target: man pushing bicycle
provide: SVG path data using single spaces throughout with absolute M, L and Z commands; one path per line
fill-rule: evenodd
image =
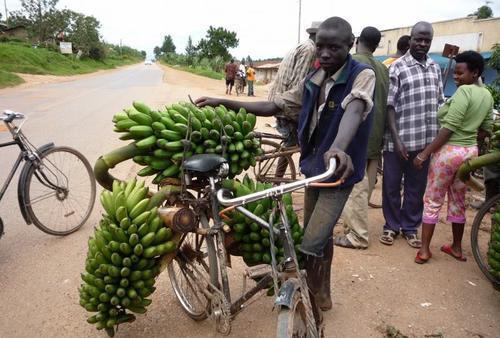
M 294 88 L 276 97 L 273 101 L 251 102 L 242 102 L 202 97 L 195 102 L 200 106 L 215 106 L 222 104 L 229 109 L 237 110 L 241 107 L 258 116 L 272 116 L 279 112 L 290 115 L 299 112 L 298 131 L 299 142 L 301 150 L 300 163 L 301 171 L 307 178 L 323 173 L 331 157 L 336 158 L 338 165 L 333 177 L 326 181 L 331 182 L 341 179 L 343 183 L 336 188 L 306 188 L 304 198 L 304 223 L 305 233 L 300 249 L 306 255 L 305 266 L 307 273 L 307 282 L 311 293 L 315 317 L 318 325 L 322 323 L 321 309 L 325 311 L 331 309 L 332 305 L 330 286 L 330 276 L 333 253 L 333 228 L 340 216 L 354 184 L 363 178 L 366 161 L 367 143 L 372 121 L 373 95 L 375 83 L 375 74 L 371 68 L 352 59 L 349 53 L 354 41 L 351 26 L 347 21 L 339 17 L 331 17 L 321 23 L 316 36 L 316 49 L 321 68 L 313 71 Z

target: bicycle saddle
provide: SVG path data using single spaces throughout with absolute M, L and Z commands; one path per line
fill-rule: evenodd
M 227 163 L 226 159 L 219 155 L 213 154 L 197 154 L 199 155 L 194 155 L 190 157 L 184 161 L 184 169 L 191 172 L 200 173 L 206 173 L 212 171 L 218 170 L 222 164 Z

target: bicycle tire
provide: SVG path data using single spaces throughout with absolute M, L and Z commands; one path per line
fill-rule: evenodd
M 45 233 L 58 236 L 65 236 L 78 230 L 89 218 L 95 203 L 96 191 L 96 185 L 92 167 L 86 158 L 79 152 L 73 148 L 62 146 L 56 146 L 48 149 L 40 154 L 40 165 L 33 164 L 27 173 L 24 185 L 24 202 L 29 218 L 35 226 Z M 34 202 L 37 197 L 33 197 L 38 187 L 50 191 L 54 191 L 54 195 L 47 204 L 39 208 L 35 205 L 50 198 L 41 198 L 38 202 Z M 56 190 L 45 185 L 39 178 L 45 179 L 50 184 L 65 188 Z M 55 228 L 65 222 L 69 223 L 61 230 Z M 68 171 L 76 169 L 77 173 Z M 78 183 L 81 178 L 83 183 Z M 56 220 L 53 215 L 58 216 Z M 82 196 L 78 194 L 82 191 Z M 47 213 L 51 217 L 46 217 Z
M 262 139 L 261 142 L 261 146 L 264 150 L 263 156 L 269 155 L 272 158 L 261 159 L 262 155 L 257 157 L 257 163 L 254 169 L 254 175 L 258 181 L 268 183 L 278 183 L 295 181 L 297 177 L 295 164 L 291 155 L 279 155 L 279 153 L 284 148 L 280 144 L 270 140 Z M 278 168 L 277 162 L 281 158 L 285 159 L 286 163 L 285 173 L 281 177 L 276 173 Z
M 203 293 L 202 291 L 197 289 L 197 284 L 195 279 L 202 278 L 197 271 L 201 270 L 207 273 L 204 277 L 209 277 L 207 262 L 200 263 L 200 258 L 203 259 L 207 258 L 206 246 L 202 250 L 202 243 L 198 241 L 200 238 L 203 243 L 205 239 L 200 235 L 192 233 L 188 233 L 183 241 L 183 245 L 189 245 L 195 251 L 193 257 L 189 258 L 182 252 L 186 249 L 181 248 L 178 254 L 167 267 L 169 278 L 175 295 L 184 312 L 191 318 L 196 321 L 201 321 L 207 318 L 210 307 L 210 302 Z M 195 295 L 188 295 L 188 292 L 193 292 Z M 195 263 L 197 266 L 197 270 L 193 269 Z M 183 282 L 187 282 L 184 287 Z M 195 244 L 193 248 L 193 240 Z M 194 300 L 190 297 L 194 296 Z
M 278 315 L 276 337 L 279 338 L 306 337 L 308 333 L 307 327 L 307 323 L 305 305 L 303 304 L 301 294 L 297 291 L 294 297 L 293 303 L 291 308 L 286 307 L 282 306 L 279 311 Z
M 485 258 L 487 253 L 481 251 L 481 248 L 479 242 L 479 233 L 483 220 L 485 216 L 489 215 L 489 211 L 498 203 L 500 203 L 500 194 L 494 196 L 485 202 L 479 210 L 476 215 L 473 222 L 471 229 L 471 247 L 473 254 L 474 258 L 480 269 L 487 279 L 491 281 L 492 283 L 500 285 L 500 280 L 490 273 L 489 266 Z M 489 229 L 490 233 L 492 224 L 490 219 L 489 225 Z M 488 241 L 489 243 L 490 238 L 489 236 Z

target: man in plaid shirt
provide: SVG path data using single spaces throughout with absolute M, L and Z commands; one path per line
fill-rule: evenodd
M 412 165 L 413 159 L 434 139 L 439 129 L 437 114 L 438 108 L 444 101 L 440 67 L 427 55 L 433 38 L 433 30 L 431 24 L 426 22 L 419 22 L 412 28 L 409 51 L 403 56 L 393 63 L 389 70 L 390 85 L 387 106 L 388 129 L 386 133 L 383 159 L 384 163 L 383 192 L 383 212 L 385 220 L 384 230 L 380 240 L 383 244 L 392 245 L 395 238 L 401 230 L 403 236 L 411 247 L 419 248 L 421 243 L 417 235 L 417 230 L 421 223 L 423 207 L 423 196 L 426 187 L 429 159 L 423 163 L 423 169 L 419 170 Z M 401 183 L 404 176 L 404 188 L 403 201 L 401 201 Z

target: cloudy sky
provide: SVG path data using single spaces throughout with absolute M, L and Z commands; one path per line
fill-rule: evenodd
M 242 1 L 218 0 L 183 0 L 179 1 L 159 0 L 59 0 L 57 7 L 61 9 L 66 8 L 96 17 L 101 23 L 101 33 L 105 41 L 117 44 L 122 43 L 141 50 L 146 50 L 150 56 L 154 47 L 161 45 L 164 36 L 168 34 L 172 36 L 178 52 L 184 52 L 189 35 L 195 44 L 205 35 L 209 26 L 222 27 L 236 32 L 239 39 L 239 46 L 231 51 L 236 58 L 251 56 L 254 60 L 271 57 L 281 57 L 298 42 L 298 18 L 299 0 L 264 0 Z M 321 21 L 331 16 L 341 16 L 350 22 L 356 35 L 365 26 L 370 25 L 382 29 L 411 25 L 420 20 L 435 21 L 463 17 L 485 4 L 484 0 L 352 0 L 345 1 L 331 0 L 302 0 L 302 17 L 300 26 L 301 40 L 305 39 L 307 35 L 305 31 L 312 21 Z M 20 8 L 20 0 L 6 0 L 8 10 L 12 11 Z M 489 1 L 495 16 L 500 15 L 500 0 Z M 0 4 L 1 12 L 5 16 L 2 0 Z

